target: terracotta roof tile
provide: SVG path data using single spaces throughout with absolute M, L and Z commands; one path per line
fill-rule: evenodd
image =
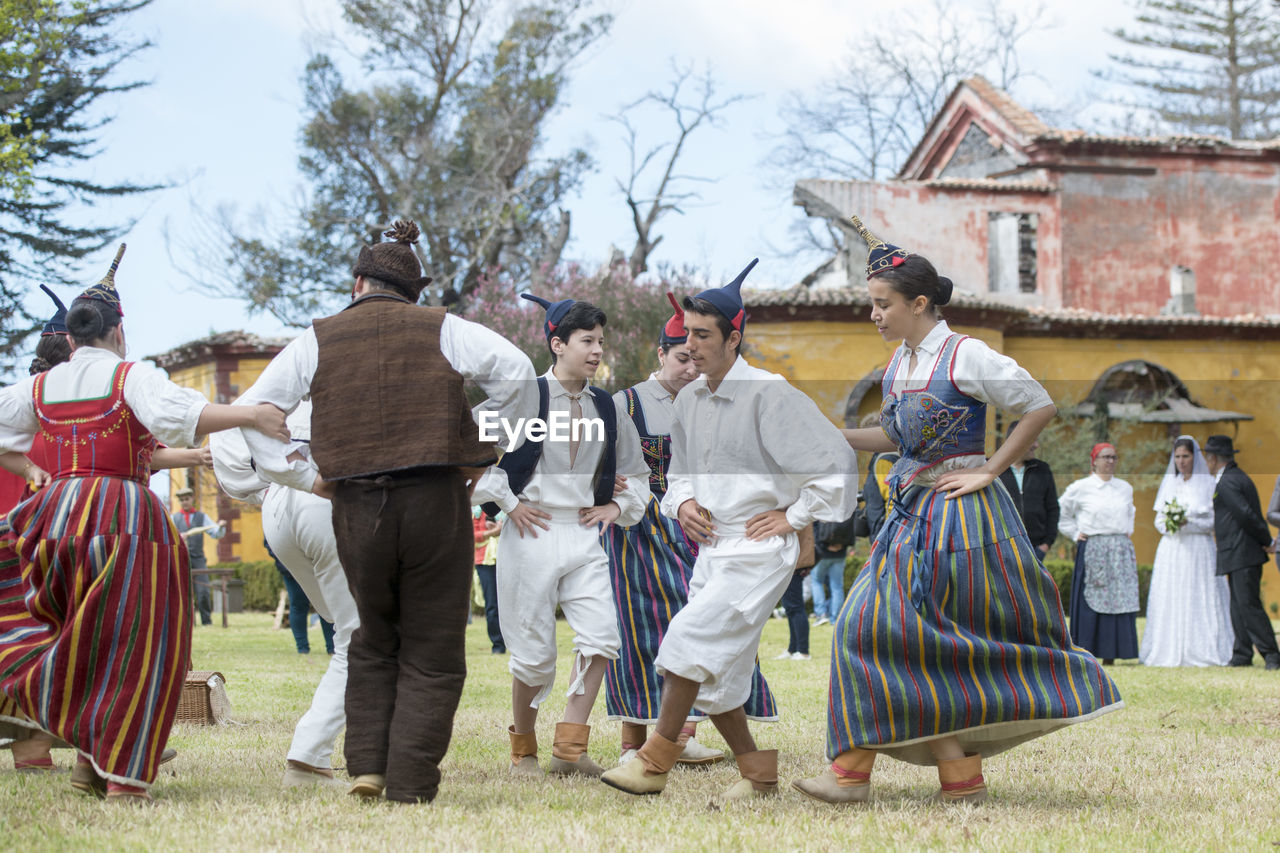
M 1077 326 L 1102 325 L 1135 325 L 1155 327 L 1280 328 L 1280 315 L 1247 314 L 1234 316 L 1109 314 L 1081 309 L 1051 309 L 1019 306 L 983 295 L 957 290 L 948 306 L 971 309 L 1003 311 L 1022 316 L 1027 323 L 1041 322 Z M 871 303 L 867 287 L 850 285 L 836 288 L 810 288 L 802 286 L 773 290 L 744 290 L 743 299 L 746 307 L 796 306 L 869 307 Z

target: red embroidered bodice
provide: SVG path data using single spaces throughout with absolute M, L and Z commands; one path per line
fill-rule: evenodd
M 43 391 L 47 373 L 37 375 L 33 389 L 34 407 L 40 426 L 37 442 L 42 437 L 47 444 L 47 469 L 54 478 L 108 476 L 130 479 L 145 484 L 149 481 L 151 456 L 159 443 L 141 423 L 124 400 L 124 385 L 132 363 L 122 362 L 114 371 L 108 393 L 104 397 L 60 402 L 45 402 Z

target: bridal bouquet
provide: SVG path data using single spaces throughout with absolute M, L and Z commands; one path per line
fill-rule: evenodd
M 1179 503 L 1176 498 L 1170 498 L 1163 506 L 1162 510 L 1165 520 L 1165 531 L 1170 534 L 1176 534 L 1187 522 L 1187 508 Z

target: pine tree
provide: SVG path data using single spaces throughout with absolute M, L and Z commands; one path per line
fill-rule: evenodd
M 1131 85 L 1144 94 L 1135 105 L 1148 108 L 1172 130 L 1244 140 L 1268 139 L 1280 133 L 1280 7 L 1271 0 L 1142 0 L 1134 29 L 1116 29 L 1112 34 L 1140 51 L 1110 57 L 1125 70 L 1109 77 Z
M 120 64 L 149 44 L 122 40 L 113 32 L 125 16 L 149 4 L 149 0 L 0 0 L 0 371 L 8 371 L 25 351 L 26 339 L 46 318 L 30 316 L 23 307 L 22 298 L 40 283 L 76 284 L 74 263 L 118 238 L 130 224 L 96 220 L 90 225 L 76 223 L 73 210 L 78 205 L 145 192 L 155 188 L 132 183 L 100 183 L 77 175 L 77 169 L 95 157 L 99 132 L 107 121 L 98 108 L 100 99 L 143 84 L 116 80 Z

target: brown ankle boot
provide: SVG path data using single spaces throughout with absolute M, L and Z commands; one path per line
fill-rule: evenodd
M 876 755 L 875 751 L 855 748 L 838 755 L 828 770 L 816 777 L 793 782 L 793 787 L 809 797 L 832 804 L 862 803 L 869 801 L 871 771 L 873 767 Z
M 582 775 L 597 779 L 605 771 L 586 754 L 589 739 L 590 725 L 559 722 L 556 726 L 553 744 L 553 756 L 548 767 L 548 772 L 557 775 Z
M 933 800 L 945 803 L 967 803 L 976 804 L 984 802 L 988 795 L 981 769 L 981 755 L 973 754 L 960 759 L 938 760 L 938 771 L 941 788 Z
M 601 778 L 604 783 L 624 792 L 639 795 L 658 794 L 664 789 L 670 769 L 674 766 L 683 749 L 676 741 L 669 740 L 655 731 L 646 740 L 634 759 L 604 773 Z
M 538 764 L 537 755 L 538 750 L 535 732 L 516 733 L 512 725 L 508 730 L 511 746 L 511 774 L 517 776 L 541 776 L 542 772 Z
M 721 796 L 724 801 L 748 799 L 764 796 L 777 795 L 777 750 L 760 750 L 735 755 L 742 779 Z

